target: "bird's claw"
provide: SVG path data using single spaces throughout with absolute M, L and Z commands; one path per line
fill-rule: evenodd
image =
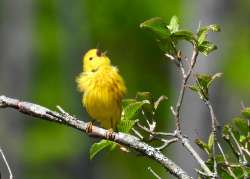
M 112 128 L 108 129 L 105 135 L 106 139 L 114 140 L 115 138 L 114 132 Z
M 92 128 L 93 124 L 92 122 L 88 122 L 86 128 L 86 132 L 87 134 L 92 132 Z

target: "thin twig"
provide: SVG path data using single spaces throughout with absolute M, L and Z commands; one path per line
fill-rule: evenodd
M 13 179 L 13 175 L 9 165 L 5 156 L 2 149 L 1 148 L 0 146 L 0 152 L 2 156 L 4 162 L 8 170 L 9 174 L 9 179 Z M 0 177 L 1 177 L 1 176 L 0 175 Z
M 248 163 L 245 155 L 242 149 L 235 136 L 233 133 L 231 128 L 229 128 L 229 133 L 233 140 L 236 145 L 237 148 L 240 154 L 239 157 L 239 163 L 242 164 L 242 167 L 241 167 L 243 171 L 244 179 L 248 177 L 248 173 L 245 168 L 245 167 Z
M 143 137 L 136 129 L 132 128 L 132 130 L 142 141 L 143 139 Z
M 180 120 L 180 113 L 181 107 L 183 100 L 187 83 L 190 76 L 196 63 L 196 62 L 198 55 L 198 50 L 194 45 L 193 53 L 191 58 L 190 67 L 187 73 L 186 74 L 182 72 L 182 78 L 183 76 L 182 83 L 178 99 L 177 100 L 176 106 L 174 112 L 175 110 L 176 127 L 177 130 L 180 131 L 181 131 Z
M 201 171 L 197 169 L 195 169 L 196 172 L 201 175 L 207 177 L 212 177 L 206 173 Z
M 212 106 L 209 100 L 206 100 L 205 102 L 209 110 L 211 118 L 212 124 L 212 130 L 214 141 L 214 143 L 212 147 L 213 147 L 212 150 L 212 155 L 214 166 L 213 164 L 214 172 L 215 176 L 217 177 L 218 174 L 217 169 L 217 164 L 215 156 L 216 155 L 216 151 L 217 135 L 217 129 L 216 129 L 217 127 L 216 122 L 217 120 Z
M 113 132 L 112 135 L 107 135 L 107 133 L 111 133 L 107 130 L 93 125 L 91 131 L 89 131 L 87 123 L 76 118 L 70 115 L 69 116 L 53 111 L 52 111 L 45 107 L 35 104 L 18 100 L 4 96 L 0 96 L 0 108 L 13 108 L 20 112 L 30 116 L 33 116 L 41 119 L 59 123 L 59 124 L 63 124 L 81 131 L 92 137 L 100 138 L 112 141 L 114 141 L 119 144 L 132 148 L 137 151 L 161 164 L 165 169 L 178 178 L 183 179 L 191 179 L 192 177 L 190 176 L 180 167 L 158 150 L 142 141 L 138 138 L 132 135 L 119 132 Z
M 170 136 L 174 137 L 177 135 L 174 133 L 160 132 L 151 131 L 150 129 L 143 125 L 138 122 L 136 122 L 137 127 L 138 127 L 144 131 L 152 135 L 157 136 Z
M 240 158 L 239 161 L 241 164 L 246 165 L 248 163 L 245 155 L 243 152 L 241 147 L 232 131 L 230 127 L 229 129 L 229 133 L 233 140 L 236 145 L 237 148 L 240 154 L 239 157 Z M 241 158 L 242 156 L 242 160 Z
M 226 166 L 227 164 L 227 168 L 228 170 L 230 175 L 235 179 L 237 179 L 237 178 L 229 165 L 229 163 L 227 159 L 221 146 L 218 141 L 217 143 L 218 147 L 224 159 Z
M 166 96 L 163 95 L 159 97 L 154 104 L 154 109 L 156 110 L 161 102 L 168 99 Z
M 175 118 L 176 122 L 176 135 L 180 140 L 183 145 L 190 153 L 196 160 L 207 175 L 212 177 L 214 175 L 199 155 L 194 149 L 187 138 L 182 135 L 180 123 L 180 112 L 183 101 L 184 96 L 186 89 L 187 83 L 192 73 L 196 63 L 199 52 L 197 48 L 194 43 L 193 48 L 193 50 L 189 68 L 187 73 L 186 74 L 182 63 L 180 63 L 179 67 L 181 68 L 182 80 L 181 88 L 180 91 L 175 108 L 175 109 L 171 106 L 170 108 Z M 183 59 L 179 59 L 180 62 Z M 179 58 L 181 58 L 180 55 Z
M 248 156 L 249 158 L 250 156 L 250 152 L 247 148 L 241 147 L 241 148 Z
M 69 113 L 68 113 L 60 106 L 58 105 L 56 106 L 59 111 L 66 116 L 70 116 Z
M 150 167 L 148 167 L 148 169 L 157 179 L 161 179 L 161 177 Z
M 203 169 L 207 176 L 214 177 L 214 175 L 205 163 L 199 155 L 194 149 L 191 144 L 189 140 L 181 134 L 179 133 L 176 134 L 179 139 L 183 145 L 195 159 L 200 165 L 202 169 Z
M 232 143 L 230 139 L 225 136 L 223 136 L 223 138 L 227 143 L 231 149 L 234 155 L 238 158 L 240 157 L 240 154 L 237 150 Z
M 161 151 L 162 150 L 163 150 L 171 144 L 176 142 L 180 139 L 176 138 L 172 138 L 174 139 L 165 140 L 167 139 L 162 139 L 160 140 L 164 143 L 162 145 L 156 148 L 156 149 Z

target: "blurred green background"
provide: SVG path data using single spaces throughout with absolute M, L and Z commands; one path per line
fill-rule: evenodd
M 177 89 L 175 66 L 164 59 L 163 55 L 150 35 L 139 28 L 139 24 L 150 17 L 161 16 L 168 21 L 172 15 L 176 15 L 180 18 L 182 27 L 188 27 L 195 31 L 199 21 L 203 24 L 218 23 L 222 26 L 222 33 L 212 37 L 219 46 L 219 51 L 215 52 L 208 63 L 214 64 L 206 66 L 206 71 L 213 71 L 218 70 L 224 73 L 223 80 L 219 80 L 221 84 L 214 92 L 214 102 L 219 109 L 215 110 L 224 114 L 217 114 L 223 121 L 238 113 L 240 101 L 249 102 L 250 77 L 250 63 L 248 51 L 250 47 L 249 14 L 250 5 L 248 1 L 209 1 L 189 1 L 151 0 L 138 1 L 120 0 L 116 1 L 98 0 L 78 0 L 72 1 L 60 0 L 11 0 L 0 0 L 0 34 L 1 38 L 0 61 L 0 94 L 19 98 L 38 103 L 53 109 L 58 105 L 62 106 L 65 110 L 87 121 L 88 117 L 81 104 L 81 95 L 76 89 L 75 78 L 82 70 L 81 57 L 88 49 L 98 47 L 107 51 L 114 65 L 119 67 L 120 72 L 125 79 L 128 90 L 127 98 L 134 97 L 137 91 L 151 91 L 157 97 L 164 94 L 171 99 L 162 106 L 159 115 L 159 126 L 165 129 L 170 126 L 169 113 L 169 107 L 175 100 Z M 146 168 L 150 166 L 167 179 L 166 172 L 155 163 L 147 160 L 142 156 L 124 153 L 117 151 L 110 153 L 104 152 L 93 160 L 89 162 L 88 155 L 89 149 L 94 140 L 73 129 L 38 120 L 19 120 L 30 118 L 19 114 L 13 114 L 11 110 L 0 111 L 0 145 L 6 153 L 14 173 L 15 178 L 42 179 L 61 178 L 59 179 L 80 178 L 100 179 L 115 178 L 124 179 L 153 178 Z M 0 169 L 5 177 L 7 172 L 2 163 Z M 174 159 L 175 152 L 169 150 L 170 158 Z M 218 96 L 223 93 L 223 98 Z M 189 129 L 194 133 L 194 129 Z

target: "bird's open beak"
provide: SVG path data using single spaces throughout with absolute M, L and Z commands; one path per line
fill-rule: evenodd
M 97 49 L 96 54 L 99 58 L 100 57 L 102 56 L 102 53 L 100 49 Z

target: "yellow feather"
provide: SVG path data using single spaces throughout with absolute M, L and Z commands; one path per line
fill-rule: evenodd
M 121 117 L 121 101 L 126 92 L 126 88 L 124 82 L 122 78 L 119 74 L 118 69 L 110 64 L 110 60 L 107 56 L 103 54 L 97 49 L 92 49 L 87 52 L 83 58 L 83 67 L 84 71 L 78 76 L 76 80 L 78 87 L 79 91 L 84 93 L 82 101 L 87 111 L 92 118 L 100 122 L 101 126 L 107 129 L 111 128 L 115 129 Z

